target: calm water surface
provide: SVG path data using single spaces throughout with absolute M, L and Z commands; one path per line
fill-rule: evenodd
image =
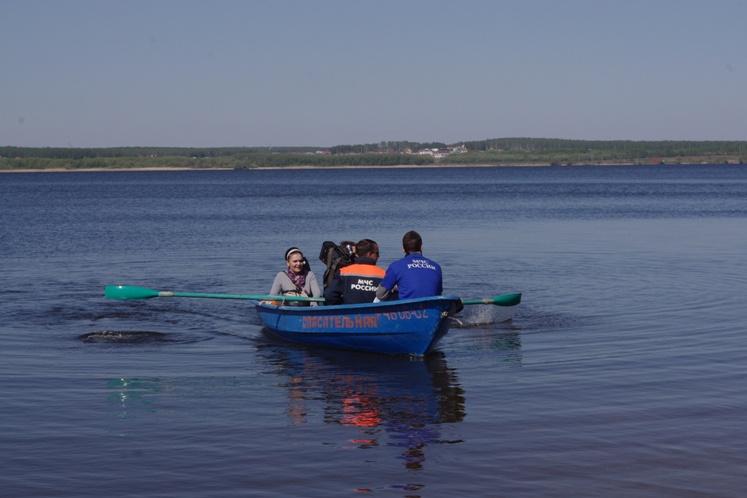
M 506 168 L 8 174 L 0 175 L 0 493 L 8 497 L 487 496 L 743 496 L 747 485 L 747 388 L 747 169 L 743 166 Z M 399 257 L 401 235 L 411 228 L 423 234 L 425 253 L 443 264 L 446 292 L 469 298 L 521 290 L 525 298 L 512 324 L 493 323 L 490 306 L 468 307 L 462 321 L 424 360 L 297 348 L 266 338 L 250 302 L 168 299 L 126 302 L 104 300 L 103 285 L 117 283 L 195 292 L 266 292 L 288 246 L 302 246 L 318 274 L 323 268 L 316 258 L 322 241 L 372 237 L 380 243 L 384 265 Z

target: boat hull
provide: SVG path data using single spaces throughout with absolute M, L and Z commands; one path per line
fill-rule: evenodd
M 449 323 L 448 316 L 456 311 L 460 298 L 453 296 L 433 297 L 364 304 L 306 307 L 280 306 L 268 303 L 258 303 L 256 309 L 265 327 L 282 339 L 307 345 L 388 354 L 406 354 L 423 355 L 431 351 L 448 330 Z

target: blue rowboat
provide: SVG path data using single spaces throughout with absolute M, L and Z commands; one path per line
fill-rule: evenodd
M 256 309 L 265 327 L 284 340 L 309 345 L 378 353 L 423 355 L 429 352 L 448 331 L 449 322 L 448 317 L 458 309 L 460 299 L 455 296 L 436 296 L 431 297 L 362 304 L 307 307 L 286 306 L 263 302 L 257 304 Z

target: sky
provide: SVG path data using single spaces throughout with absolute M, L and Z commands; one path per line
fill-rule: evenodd
M 505 137 L 649 140 L 747 140 L 747 2 L 740 0 L 463 0 L 457 1 L 323 0 L 211 0 L 0 0 L 0 145 L 70 147 L 151 146 L 324 146 L 402 140 L 449 143 Z

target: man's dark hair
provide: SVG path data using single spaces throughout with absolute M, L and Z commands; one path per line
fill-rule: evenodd
M 378 255 L 379 249 L 378 244 L 374 241 L 370 239 L 362 239 L 355 244 L 357 257 L 367 257 L 373 254 Z
M 402 241 L 403 245 L 403 248 L 406 253 L 419 252 L 422 250 L 422 239 L 420 235 L 415 231 L 409 231 L 404 234 Z

